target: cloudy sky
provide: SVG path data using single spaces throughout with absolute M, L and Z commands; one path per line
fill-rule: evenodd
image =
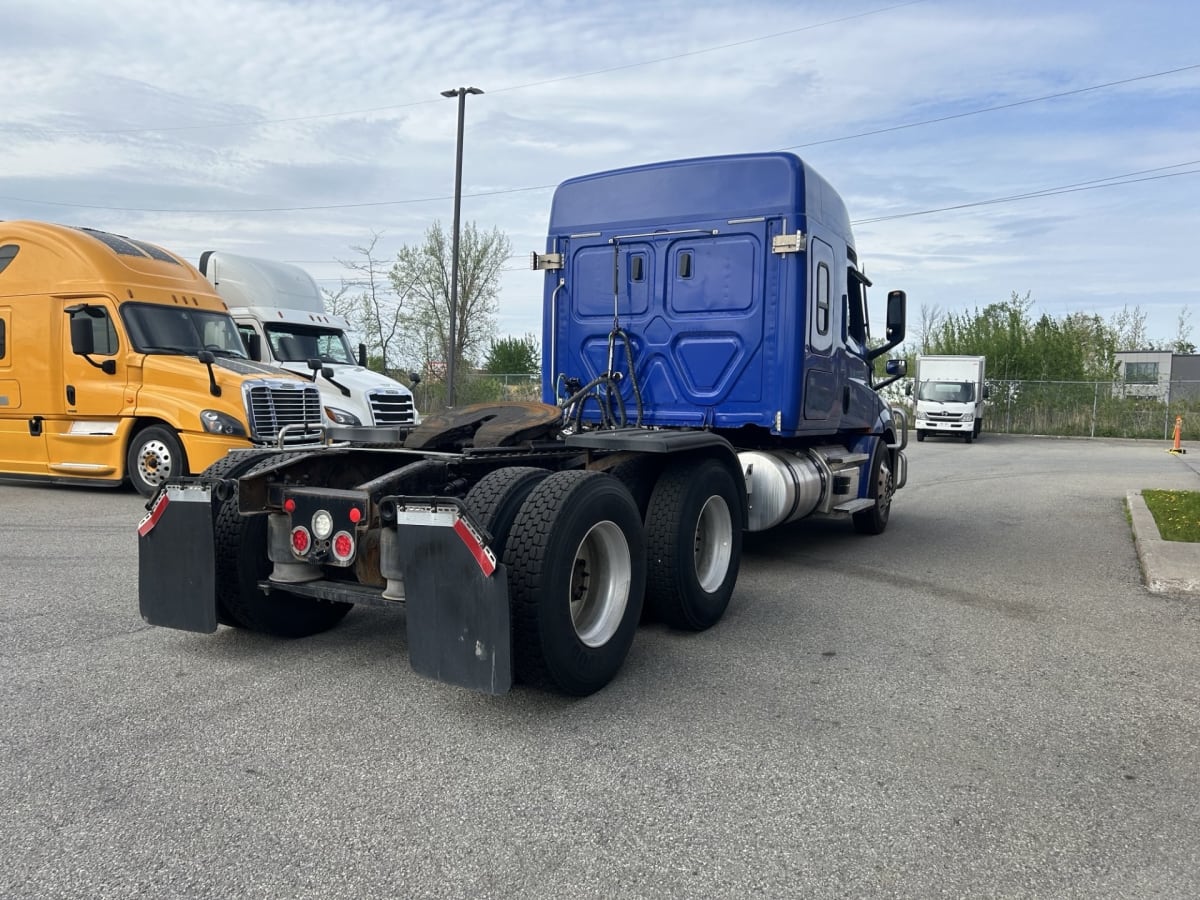
M 540 278 L 527 270 L 527 251 L 542 248 L 553 185 L 575 175 L 663 159 L 787 148 L 802 155 L 842 192 L 855 223 L 859 256 L 876 285 L 872 303 L 877 321 L 887 289 L 907 289 L 911 310 L 965 311 L 1030 291 L 1037 312 L 1113 314 L 1140 305 L 1154 340 L 1174 340 L 1180 315 L 1200 297 L 1200 5 L 1193 0 L 916 0 L 738 0 L 612 0 L 608 3 L 429 0 L 210 0 L 193 4 L 76 0 L 40 4 L 0 0 L 0 54 L 6 70 L 0 175 L 0 218 L 29 218 L 92 226 L 159 243 L 195 262 L 204 249 L 219 249 L 299 263 L 330 289 L 348 272 L 337 263 L 377 233 L 382 256 L 417 242 L 432 221 L 451 222 L 457 106 L 439 91 L 469 84 L 487 92 L 467 100 L 462 219 L 507 232 L 515 253 L 503 282 L 499 323 L 502 335 L 539 331 Z M 1200 344 L 1200 315 L 1190 337 Z

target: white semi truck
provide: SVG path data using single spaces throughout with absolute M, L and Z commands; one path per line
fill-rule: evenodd
M 985 382 L 985 356 L 917 356 L 915 378 L 916 390 L 914 415 L 917 441 L 923 441 L 928 434 L 961 436 L 968 444 L 980 436 L 986 404 L 990 391 Z
M 327 423 L 344 426 L 410 426 L 420 422 L 413 397 L 407 386 L 366 367 L 366 347 L 360 343 L 356 352 L 347 335 L 349 321 L 327 312 L 319 287 L 307 271 L 291 264 L 209 250 L 200 255 L 199 268 L 226 302 L 251 359 L 274 364 L 313 379 L 320 391 L 324 418 Z

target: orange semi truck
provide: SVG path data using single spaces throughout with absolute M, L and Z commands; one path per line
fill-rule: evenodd
M 207 280 L 186 260 L 153 244 L 97 230 L 28 221 L 0 222 L 0 478 L 119 485 L 127 480 L 147 497 L 169 478 L 198 473 L 233 449 L 280 444 L 310 441 L 322 416 L 317 386 L 286 371 L 250 360 L 227 307 Z

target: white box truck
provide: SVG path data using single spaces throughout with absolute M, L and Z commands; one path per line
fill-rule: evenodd
M 411 426 L 420 423 L 412 392 L 405 385 L 366 367 L 366 347 L 360 343 L 356 353 L 348 337 L 348 320 L 328 313 L 319 287 L 309 273 L 295 265 L 211 250 L 200 255 L 199 269 L 226 302 L 251 359 L 271 363 L 313 379 L 320 390 L 325 423 L 356 426 Z
M 990 392 L 985 383 L 985 356 L 917 356 L 914 381 L 916 385 L 914 416 L 917 441 L 923 441 L 928 434 L 961 436 L 968 443 L 980 436 L 986 403 Z

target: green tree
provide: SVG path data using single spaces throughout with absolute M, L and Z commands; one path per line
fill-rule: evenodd
M 491 374 L 536 374 L 540 368 L 540 343 L 534 334 L 528 332 L 522 337 L 509 336 L 492 341 L 483 364 L 483 370 Z
M 1147 314 L 1140 306 L 1136 305 L 1131 309 L 1127 306 L 1123 307 L 1121 311 L 1113 316 L 1112 325 L 1117 337 L 1117 349 L 1122 351 L 1156 349 L 1153 343 L 1148 339 L 1146 327 Z
M 1190 340 L 1192 331 L 1191 316 L 1191 308 L 1183 307 L 1180 312 L 1177 321 L 1177 330 L 1176 337 L 1171 347 L 1172 351 L 1177 354 L 1192 354 L 1196 352 L 1196 345 Z
M 1040 377 L 1040 367 L 1030 339 L 1032 325 L 1028 315 L 1033 302 L 1029 292 L 1022 296 L 1014 291 L 1008 300 L 990 304 L 981 311 L 977 308 L 973 313 L 947 314 L 934 334 L 927 352 L 931 354 L 966 355 L 982 355 L 988 357 L 988 370 L 990 377 L 1001 379 L 1024 379 Z
M 1116 356 L 1117 338 L 1115 331 L 1096 314 L 1072 313 L 1062 319 L 1062 328 L 1068 339 L 1078 344 L 1082 351 L 1083 376 L 1085 380 L 1110 380 L 1115 377 L 1118 367 Z
M 920 308 L 920 314 L 916 336 L 917 344 L 916 352 L 924 354 L 930 352 L 929 348 L 936 334 L 944 320 L 945 314 L 940 307 L 936 305 L 922 304 Z
M 407 300 L 398 320 L 401 331 L 398 339 L 408 360 L 425 370 L 437 374 L 443 374 L 452 352 L 455 356 L 457 372 L 466 372 L 464 364 L 472 366 L 482 357 L 494 336 L 500 269 L 510 254 L 511 245 L 507 236 L 496 228 L 488 232 L 480 231 L 474 222 L 465 225 L 460 235 L 457 303 L 454 348 L 450 348 L 450 285 L 452 238 L 436 220 L 426 232 L 423 244 L 402 246 L 389 273 L 393 291 Z

